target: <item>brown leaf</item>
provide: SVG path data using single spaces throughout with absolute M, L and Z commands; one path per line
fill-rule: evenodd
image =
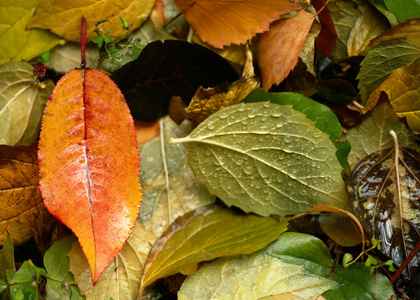
M 420 216 L 419 212 L 420 206 L 418 202 L 420 195 L 420 154 L 408 148 L 399 147 L 393 134 L 397 145 L 393 148 L 376 152 L 366 157 L 355 167 L 348 181 L 348 193 L 356 214 L 361 221 L 366 231 L 374 238 L 381 241 L 382 252 L 393 260 L 398 267 L 420 240 Z M 418 267 L 420 262 L 419 256 L 416 256 L 410 263 L 406 274 L 409 278 Z
M 48 213 L 42 201 L 38 183 L 39 173 L 36 154 L 39 143 L 35 143 L 30 146 L 21 146 L 15 147 L 0 145 L 0 244 L 2 245 L 6 239 L 7 232 L 9 233 L 15 245 L 23 244 L 31 238 L 33 221 L 36 220 L 36 225 L 41 226 L 44 221 L 50 221 L 53 219 Z
M 261 73 L 263 89 L 269 90 L 273 84 L 277 85 L 282 82 L 296 65 L 298 61 L 299 54 L 314 20 L 314 15 L 304 11 L 299 11 L 295 17 L 288 19 L 283 19 L 276 22 L 271 26 L 269 31 L 261 35 L 258 45 L 257 52 L 257 58 Z
M 293 10 L 297 10 L 301 9 L 301 4 L 287 0 L 262 0 L 258 1 L 252 0 L 236 0 L 232 1 L 216 0 L 212 1 L 200 0 L 173 0 L 185 16 L 190 24 L 196 31 L 202 40 L 217 48 L 232 44 L 242 44 L 251 39 L 254 35 L 268 30 L 270 23 L 277 19 L 280 15 L 288 13 Z
M 144 143 L 150 140 L 159 134 L 160 130 L 159 126 L 160 122 L 160 120 L 158 120 L 154 122 L 146 122 L 135 120 L 134 121 L 135 128 L 137 135 L 137 142 L 140 143 Z

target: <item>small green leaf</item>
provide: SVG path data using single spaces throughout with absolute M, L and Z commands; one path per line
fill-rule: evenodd
M 17 272 L 13 276 L 9 281 L 11 298 L 14 299 L 38 299 L 38 287 L 40 276 L 45 276 L 46 274 L 45 269 L 36 267 L 30 260 L 24 262 Z
M 203 122 L 186 138 L 173 140 L 173 142 L 189 142 L 189 163 L 199 183 L 204 184 L 211 193 L 219 197 L 229 206 L 234 205 L 248 212 L 252 212 L 262 215 L 278 214 L 285 215 L 301 213 L 321 203 L 349 210 L 349 205 L 341 174 L 342 168 L 335 154 L 336 149 L 328 136 L 316 127 L 314 122 L 310 120 L 302 113 L 289 106 L 261 103 L 243 103 L 225 108 L 210 116 Z
M 370 266 L 376 266 L 378 263 L 378 261 L 372 256 L 368 254 L 366 255 L 368 256 L 366 262 L 365 260 L 365 265 L 369 267 Z
M 124 28 L 126 28 L 130 25 L 129 24 L 126 20 L 121 17 L 120 18 L 120 19 L 122 23 Z
M 346 253 L 343 258 L 343 267 L 346 268 L 350 265 L 349 263 L 353 260 L 353 256 L 349 253 Z
M 159 279 L 178 273 L 190 274 L 196 271 L 198 262 L 213 260 L 218 257 L 229 255 L 246 254 L 259 250 L 274 240 L 287 229 L 287 221 L 278 222 L 272 218 L 260 217 L 252 214 L 246 215 L 236 213 L 229 209 L 211 205 L 188 213 L 177 219 L 165 233 L 157 240 L 150 253 L 142 275 L 142 289 Z
M 92 38 L 92 42 L 98 45 L 99 48 L 103 47 L 102 46 L 103 40 L 103 36 L 101 35 L 97 36 L 96 36 Z
M 237 300 L 246 299 L 258 299 L 271 296 L 275 299 L 315 299 L 326 291 L 337 288 L 340 284 L 331 280 L 316 275 L 309 272 L 301 265 L 290 264 L 267 254 L 264 249 L 249 255 L 232 256 L 221 258 L 200 268 L 195 274 L 188 276 L 178 293 L 178 299 L 182 300 L 193 299 L 233 299 Z
M 322 296 L 328 300 L 353 299 L 389 299 L 393 294 L 393 289 L 392 285 L 386 277 L 380 273 L 371 275 L 370 268 L 358 263 L 353 264 L 346 268 L 339 265 L 335 265 L 325 244 L 319 239 L 311 235 L 299 233 L 290 233 L 286 232 L 281 235 L 279 239 L 269 245 L 266 250 L 268 254 L 275 256 L 286 262 L 299 265 L 304 265 L 305 269 L 312 273 L 343 283 L 338 289 L 326 292 Z
M 54 243 L 46 252 L 44 256 L 44 265 L 48 274 L 47 279 L 47 293 L 55 292 L 59 295 L 67 295 L 68 293 L 72 294 L 71 299 L 83 299 L 77 286 L 73 284 L 71 284 L 68 291 L 64 291 L 62 286 L 63 282 L 70 282 L 74 281 L 73 275 L 69 271 L 70 260 L 67 255 L 70 251 L 72 247 L 73 242 L 77 240 L 74 235 L 70 235 Z
M 417 60 L 420 61 L 420 45 L 409 39 L 402 38 L 383 42 L 369 50 L 362 62 L 360 71 L 357 77 L 359 80 L 358 88 L 360 89 L 361 103 L 364 105 L 374 90 L 380 86 L 383 81 L 397 69 L 404 66 L 409 65 Z
M 112 41 L 112 37 L 107 35 L 109 32 L 110 31 L 108 31 L 104 33 L 103 36 L 104 39 L 106 44 L 110 43 Z
M 394 272 L 395 270 L 393 263 L 393 260 L 389 260 L 384 263 L 384 265 L 388 266 L 388 268 L 390 272 Z

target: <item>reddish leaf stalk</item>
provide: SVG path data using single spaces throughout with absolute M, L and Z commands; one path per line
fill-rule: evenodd
M 86 66 L 86 27 L 87 27 L 86 23 L 86 19 L 83 15 L 82 18 L 82 22 L 81 41 L 81 68 L 85 68 Z
M 419 252 L 420 248 L 420 240 L 416 245 L 403 262 L 396 272 L 392 277 L 390 281 L 392 285 L 393 284 L 394 284 L 396 280 L 397 280 L 404 270 L 408 265 L 415 255 Z

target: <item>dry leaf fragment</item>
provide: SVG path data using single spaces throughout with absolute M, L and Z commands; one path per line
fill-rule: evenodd
M 275 1 L 269 0 L 262 0 L 258 1 L 252 0 L 235 0 L 231 1 L 217 0 L 212 1 L 200 0 L 174 0 L 175 3 L 185 16 L 190 24 L 196 31 L 202 40 L 219 49 L 231 44 L 242 44 L 251 39 L 254 35 L 268 30 L 270 23 L 277 19 L 280 15 L 288 13 L 293 10 L 301 10 L 301 4 L 287 0 L 279 0 Z
M 367 232 L 374 238 L 382 241 L 382 252 L 393 260 L 398 267 L 420 240 L 420 207 L 419 203 L 420 191 L 420 154 L 408 148 L 399 147 L 396 134 L 391 130 L 390 132 L 394 139 L 394 148 L 376 152 L 364 158 L 354 169 L 349 179 L 347 188 L 350 199 L 356 214 Z M 410 263 L 405 276 L 411 277 L 420 264 L 420 259 L 417 255 Z
M 290 72 L 297 64 L 300 52 L 314 20 L 315 16 L 305 11 L 299 11 L 295 17 L 288 19 L 279 20 L 272 25 L 269 31 L 261 35 L 258 45 L 257 52 L 257 58 L 261 73 L 263 89 L 269 90 L 273 84 L 279 85 Z

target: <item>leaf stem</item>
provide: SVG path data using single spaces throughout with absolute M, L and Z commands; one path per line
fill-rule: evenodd
M 86 19 L 83 15 L 82 18 L 82 22 L 81 41 L 81 68 L 85 68 L 86 66 L 86 27 L 87 27 L 86 23 Z
M 167 166 L 165 149 L 164 132 L 164 124 L 163 119 L 160 119 L 160 136 L 161 148 L 162 160 L 164 168 L 165 177 L 167 194 L 168 210 L 168 215 L 169 217 L 168 224 L 172 223 L 171 202 L 170 196 L 169 177 L 168 170 Z
M 392 277 L 390 281 L 392 285 L 393 284 L 394 284 L 396 280 L 397 280 L 404 270 L 408 265 L 415 255 L 419 252 L 420 248 L 420 240 L 406 258 L 398 269 Z

